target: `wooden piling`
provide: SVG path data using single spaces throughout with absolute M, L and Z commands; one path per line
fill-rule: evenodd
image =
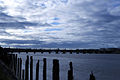
M 15 56 L 15 68 L 14 66 L 15 70 L 15 74 L 17 77 L 17 53 Z
M 20 77 L 19 73 L 20 75 L 20 58 L 18 58 L 18 60 L 17 67 L 18 65 L 17 72 L 17 76 Z
M 53 68 L 52 72 L 53 70 L 52 74 L 53 72 L 52 76 L 53 80 L 59 80 L 59 60 L 55 59 L 53 61 Z
M 10 69 L 12 70 L 12 66 L 13 62 L 12 58 L 12 54 L 9 54 L 7 57 L 8 60 L 5 61 L 9 63 L 7 64 Z M 11 60 L 10 62 L 8 61 Z
M 13 71 L 15 74 L 15 54 L 13 54 Z
M 73 69 L 72 62 L 70 62 L 69 67 L 70 65 L 70 70 L 68 70 L 68 80 L 73 80 Z
M 22 80 L 26 79 L 25 78 L 25 70 L 23 68 L 22 73 Z
M 71 72 L 72 71 L 68 70 L 68 80 L 72 80 L 71 77 Z
M 22 71 L 22 58 L 20 58 L 20 79 L 22 79 L 22 75 L 21 77 Z
M 25 67 L 25 80 L 29 80 L 29 56 L 27 56 Z
M 46 66 L 47 62 L 46 64 L 46 58 L 44 58 L 43 61 L 43 80 L 46 80 L 47 76 L 46 78 Z
M 11 56 L 11 68 L 14 73 L 14 54 L 10 54 Z
M 36 65 L 36 80 L 39 80 L 39 59 Z
M 30 60 L 30 80 L 33 80 L 33 57 L 31 55 Z

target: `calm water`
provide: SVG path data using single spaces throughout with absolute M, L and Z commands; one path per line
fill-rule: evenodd
M 40 60 L 40 80 L 42 80 L 42 76 L 43 62 L 43 58 L 47 58 L 47 80 L 52 80 L 52 60 L 55 59 L 59 59 L 60 63 L 60 80 L 67 80 L 67 72 L 69 68 L 69 62 L 71 61 L 73 62 L 74 76 L 74 80 L 89 80 L 89 75 L 91 71 L 93 71 L 96 78 L 96 80 L 120 80 L 120 55 L 118 54 L 68 54 L 70 53 L 64 54 L 59 54 L 51 53 L 53 54 L 43 53 L 45 54 L 35 53 L 37 54 L 31 53 L 28 54 L 22 53 L 21 54 L 15 53 L 18 54 L 18 57 L 22 57 L 23 61 L 23 65 L 22 67 L 24 70 L 25 66 L 26 55 L 33 56 L 34 60 L 34 76 L 35 74 L 36 66 L 35 66 L 38 59 Z M 35 76 L 34 79 L 35 80 Z

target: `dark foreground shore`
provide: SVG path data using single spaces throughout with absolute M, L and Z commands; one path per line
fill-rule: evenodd
M 0 80 L 18 80 L 10 69 L 0 60 Z
M 5 48 L 0 47 L 0 80 L 18 80 L 14 73 L 13 72 L 12 68 L 10 68 L 11 64 L 11 58 L 9 54 L 8 56 L 8 52 L 3 49 Z

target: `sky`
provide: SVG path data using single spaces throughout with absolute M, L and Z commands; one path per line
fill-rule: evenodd
M 8 47 L 29 48 L 105 48 L 112 47 L 119 48 L 120 46 L 120 0 L 0 0 L 0 45 L 4 47 Z

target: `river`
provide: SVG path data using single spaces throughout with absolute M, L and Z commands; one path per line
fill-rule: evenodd
M 34 61 L 33 65 L 34 65 L 33 69 L 34 67 L 33 75 L 34 73 L 34 80 L 35 80 L 36 67 L 36 63 L 39 58 L 40 62 L 40 80 L 43 80 L 42 76 L 43 70 L 43 58 L 47 58 L 47 80 L 52 80 L 52 68 L 53 64 L 52 64 L 53 59 L 59 59 L 60 67 L 60 80 L 67 80 L 67 72 L 69 68 L 69 63 L 70 61 L 73 62 L 73 68 L 74 80 L 89 80 L 89 76 L 91 71 L 93 71 L 94 74 L 96 78 L 96 80 L 120 80 L 120 54 L 74 54 L 76 53 L 70 54 L 69 53 L 63 54 L 59 53 L 61 54 L 50 53 L 52 54 L 45 53 L 41 54 L 42 53 L 35 53 L 37 54 L 31 53 L 27 53 L 29 54 L 23 53 L 19 53 L 21 54 L 16 53 L 14 54 L 18 54 L 18 57 L 21 57 L 23 61 L 22 69 L 23 68 L 24 70 L 25 66 L 25 62 L 26 58 L 27 55 L 32 56 L 33 56 Z

